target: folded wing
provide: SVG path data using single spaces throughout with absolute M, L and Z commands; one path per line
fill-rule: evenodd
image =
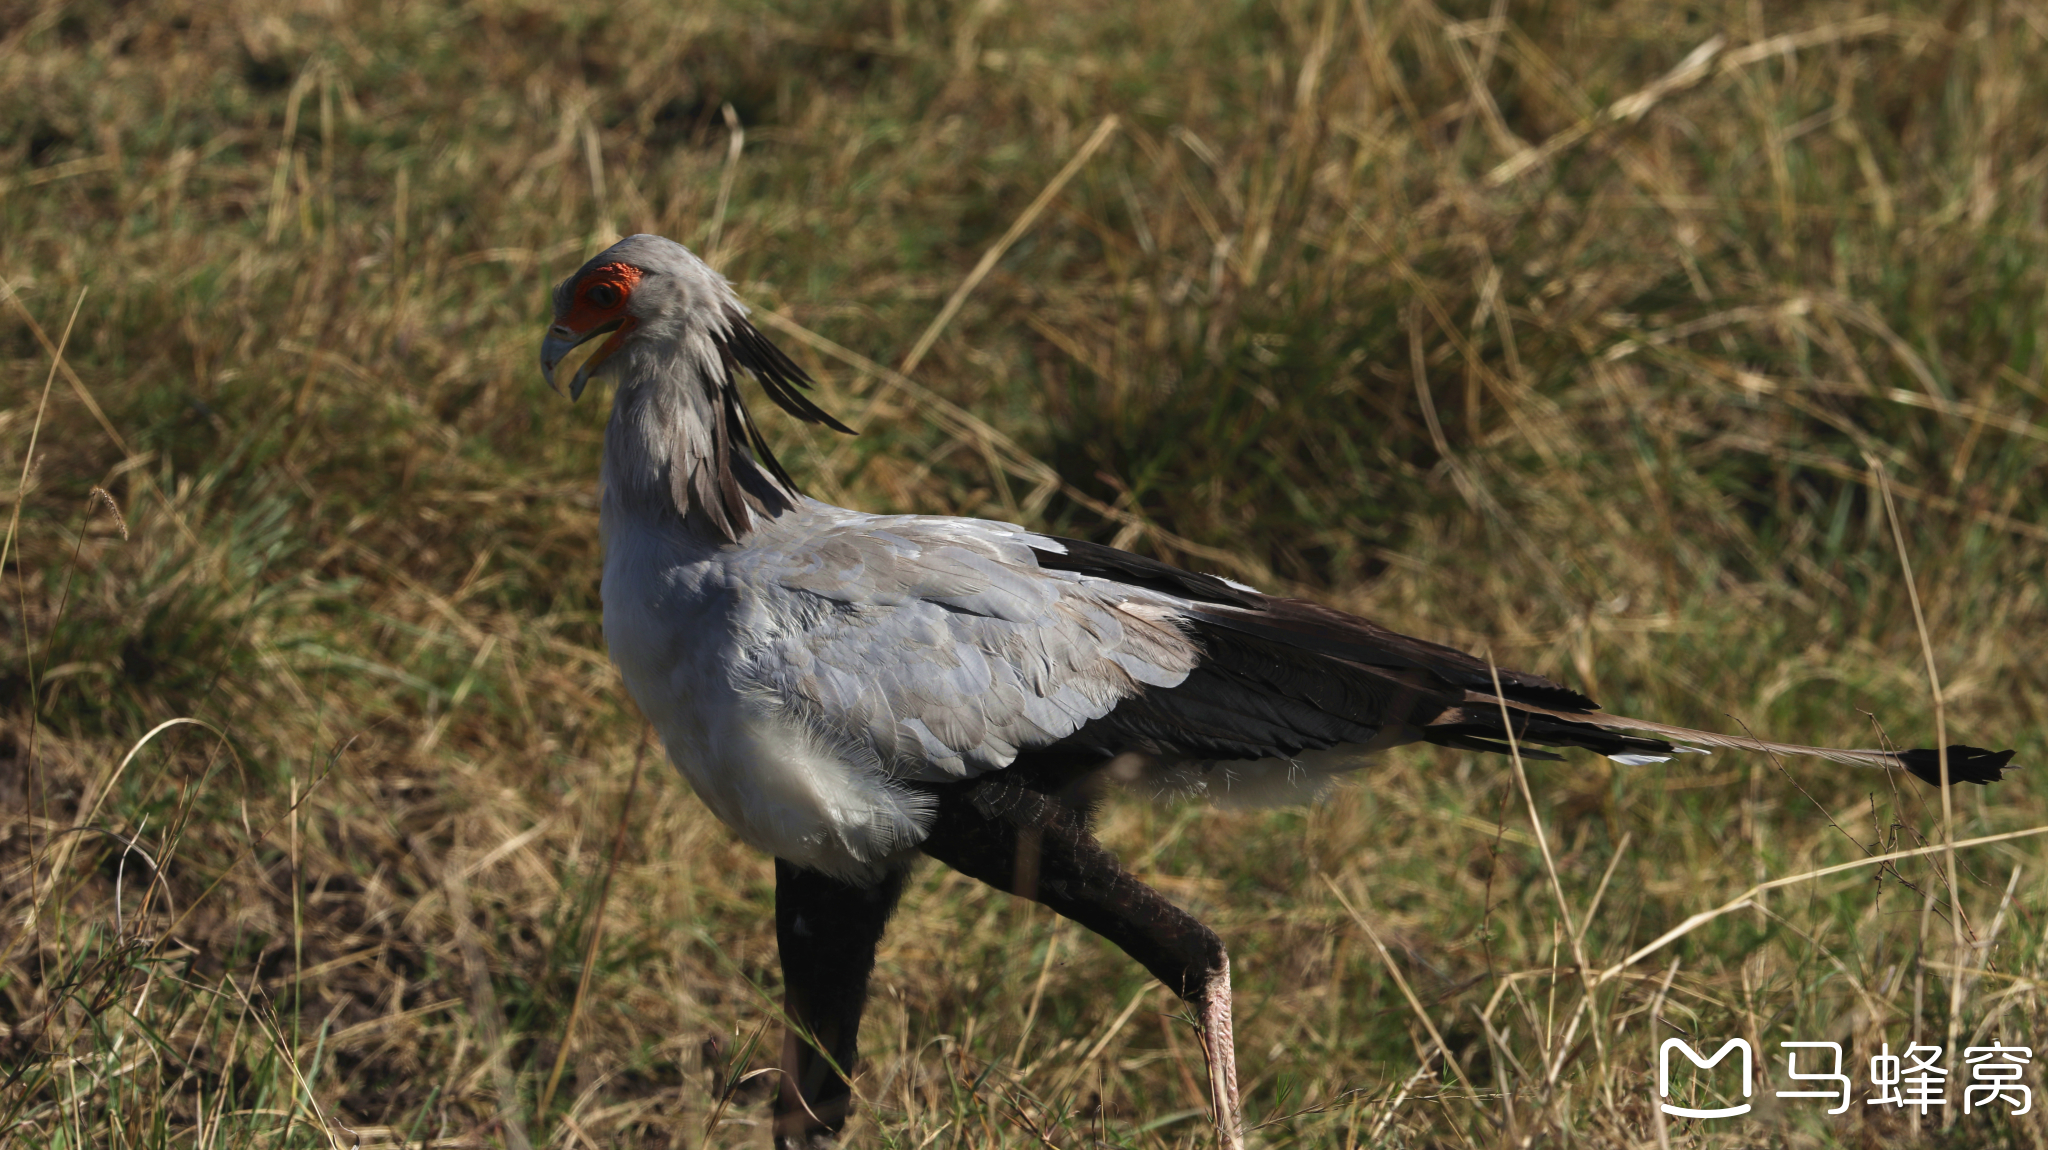
M 1051 749 L 1107 758 L 1132 751 L 1166 763 L 1290 760 L 1304 753 L 1420 742 L 1506 754 L 1510 739 L 1530 758 L 1559 758 L 1554 749 L 1581 748 L 1634 764 L 1715 746 L 1895 768 L 1938 782 L 1937 751 L 1842 750 L 1772 743 L 1603 714 L 1592 699 L 1539 675 L 1497 668 L 1462 651 L 1406 636 L 1320 604 L 1275 596 L 1101 545 L 1040 535 L 986 521 L 835 514 L 841 519 L 822 530 L 811 523 L 799 547 L 755 547 L 756 583 L 770 588 L 774 621 L 748 674 L 831 739 L 899 779 L 941 782 L 1007 767 L 1023 752 Z M 1995 782 L 2012 755 L 1957 745 L 1947 755 L 1952 781 Z

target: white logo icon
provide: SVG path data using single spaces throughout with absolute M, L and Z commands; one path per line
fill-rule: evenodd
M 1931 1107 L 1949 1105 L 1945 1090 L 1952 1070 L 1942 1065 L 1943 1047 L 1913 1043 L 1896 1056 L 1886 1042 L 1869 1060 L 1871 1093 L 1869 1106 L 1917 1107 L 1924 1116 Z M 1994 1042 L 1991 1046 L 1965 1048 L 1964 1053 L 1971 1080 L 1964 1092 L 1962 1111 L 1966 1114 L 2003 1104 L 2015 1116 L 2032 1111 L 2032 1088 L 2024 1080 L 2033 1057 L 2031 1048 Z M 1832 1041 L 1783 1041 L 1778 1044 L 1786 1056 L 1785 1076 L 1791 1085 L 1810 1088 L 1775 1091 L 1776 1097 L 1786 1099 L 1826 1099 L 1837 1103 L 1825 1113 L 1838 1116 L 1850 1110 L 1853 1083 L 1845 1068 L 1843 1044 Z M 1739 1048 L 1738 1068 L 1745 1100 L 1753 1094 L 1753 1047 L 1744 1038 L 1729 1039 L 1705 1059 L 1683 1039 L 1669 1038 L 1660 1045 L 1658 1060 L 1659 1110 L 1668 1115 L 1703 1119 L 1733 1117 L 1751 1113 L 1752 1103 L 1714 1108 L 1694 1108 L 1671 1103 L 1671 1054 L 1676 1049 L 1700 1071 L 1712 1070 Z
M 1686 1043 L 1678 1038 L 1669 1038 L 1660 1046 L 1658 1064 L 1659 1098 L 1670 1098 L 1670 1055 L 1675 1048 L 1697 1067 L 1704 1070 L 1714 1068 L 1734 1050 L 1740 1053 L 1739 1065 L 1742 1094 L 1746 1098 L 1751 1095 L 1753 1051 L 1746 1039 L 1736 1038 L 1728 1040 L 1711 1057 L 1703 1058 Z M 1693 1108 L 1677 1106 L 1665 1100 L 1659 1108 L 1668 1115 L 1696 1118 L 1714 1118 L 1738 1116 L 1750 1112 L 1751 1104 L 1747 1102 L 1732 1107 L 1716 1108 Z

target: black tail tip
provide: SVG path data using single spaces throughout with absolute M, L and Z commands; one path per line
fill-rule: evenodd
M 1981 785 L 2000 781 L 2014 754 L 2013 750 L 1994 751 L 1958 744 L 1948 746 L 1948 771 L 1951 784 L 1968 782 Z M 1940 751 L 1929 748 L 1918 748 L 1899 753 L 1899 759 L 1908 772 L 1930 785 L 1940 787 L 1941 775 Z

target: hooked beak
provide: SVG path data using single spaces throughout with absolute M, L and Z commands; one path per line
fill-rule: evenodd
M 578 334 L 560 323 L 551 326 L 543 340 L 540 351 L 540 365 L 542 373 L 550 387 L 560 392 L 555 376 L 555 368 L 571 350 L 601 335 L 618 331 L 623 336 L 622 328 L 630 317 L 622 316 Z M 578 400 L 586 387 L 590 376 L 621 344 L 621 339 L 613 338 L 588 357 L 570 382 L 568 394 L 572 402 Z

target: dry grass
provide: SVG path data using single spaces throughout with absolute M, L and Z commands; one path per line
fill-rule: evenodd
M 630 802 L 642 733 L 600 650 L 593 494 L 602 405 L 565 406 L 532 365 L 545 286 L 620 231 L 659 230 L 712 252 L 862 436 L 834 441 L 767 420 L 813 491 L 860 507 L 1014 517 L 1294 589 L 1584 685 L 1612 708 L 1817 741 L 1929 743 L 1935 709 L 1876 469 L 1889 472 L 1955 737 L 2017 747 L 2035 771 L 1955 804 L 1957 840 L 2048 825 L 2035 777 L 2043 760 L 2048 331 L 2048 23 L 2023 3 L 1448 5 L 1390 0 L 1018 5 L 932 2 L 563 7 L 363 0 L 278 5 L 0 1 L 0 474 L 11 476 L 0 676 L 0 1145 L 50 1147 L 759 1145 L 777 1022 L 768 862 L 735 844 L 652 756 Z M 1114 804 L 1103 830 L 1136 868 L 1214 923 L 1235 951 L 1248 1103 L 1264 1146 L 1772 1144 L 2042 1144 L 2048 1099 L 2023 1118 L 1939 1111 L 1923 1123 L 1861 1101 L 1876 1046 L 2042 1037 L 2046 844 L 2024 837 L 1942 852 L 1866 861 L 1943 842 L 1941 803 L 1914 782 L 1731 755 L 1634 770 L 1586 760 L 1514 764 L 1409 750 L 1312 809 L 1254 813 Z M 883 951 L 855 1143 L 903 1147 L 1205 1144 L 1198 1048 L 1170 998 L 1105 944 L 945 871 L 923 870 Z M 1760 1094 L 1749 1119 L 1659 1122 L 1654 1046 L 1677 1033 L 1754 1039 L 1775 1077 L 1780 1040 L 1845 1041 L 1860 1089 L 1850 1115 Z M 1115 127 L 1034 207 L 1109 115 Z

